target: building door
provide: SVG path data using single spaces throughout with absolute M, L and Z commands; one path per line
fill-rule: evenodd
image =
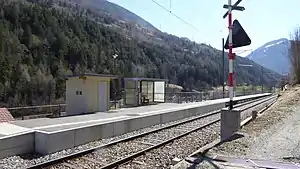
M 108 110 L 107 106 L 108 106 L 107 100 L 108 102 L 107 96 L 108 98 L 107 87 L 107 82 L 99 82 L 99 91 L 98 89 L 99 95 L 99 111 L 106 111 Z
M 86 84 L 83 84 L 83 88 L 82 86 L 80 94 L 81 99 L 80 97 L 81 103 L 83 105 L 82 108 L 82 112 L 84 113 L 88 113 L 88 102 L 87 98 L 88 100 L 87 90 L 86 92 L 84 85 Z
M 88 107 L 87 96 L 87 92 L 85 91 L 86 87 L 85 88 L 86 83 L 83 79 L 81 84 L 80 82 L 80 86 L 79 84 L 77 91 L 77 96 L 78 100 L 77 101 L 79 106 L 80 104 L 79 110 L 80 114 L 88 113 Z

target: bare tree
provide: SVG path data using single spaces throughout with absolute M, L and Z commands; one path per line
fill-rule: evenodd
M 300 28 L 296 28 L 292 33 L 291 35 L 290 52 L 289 56 L 292 68 L 292 76 L 293 84 L 300 84 Z

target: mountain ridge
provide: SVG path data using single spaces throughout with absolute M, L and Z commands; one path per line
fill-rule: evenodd
M 289 57 L 289 51 L 290 41 L 286 38 L 282 38 L 274 40 L 266 43 L 265 44 L 258 48 L 248 55 L 245 57 L 254 61 L 259 64 L 264 66 L 278 73 L 283 74 L 289 73 L 291 68 L 290 66 Z
M 0 24 L 0 42 L 4 42 L 0 47 L 0 104 L 9 107 L 31 105 L 52 104 L 65 98 L 65 79 L 66 75 L 86 73 L 95 73 L 114 74 L 127 77 L 148 77 L 169 79 L 170 83 L 181 85 L 187 91 L 196 90 L 200 91 L 209 90 L 213 87 L 222 85 L 223 81 L 222 74 L 222 52 L 208 45 L 196 43 L 186 39 L 163 33 L 150 33 L 129 23 L 119 22 L 107 14 L 101 15 L 73 5 L 53 0 L 36 0 L 18 1 L 2 0 L 0 4 L 0 16 L 2 20 Z M 265 84 L 272 86 L 279 75 L 267 69 L 268 74 L 262 77 L 259 67 L 256 63 L 246 58 L 237 57 L 235 64 L 254 64 L 252 69 L 236 67 L 236 78 L 237 84 L 248 84 L 259 85 L 260 81 L 261 76 Z M 228 72 L 228 62 L 225 62 L 225 71 Z M 119 56 L 115 59 L 112 57 L 117 51 Z M 121 96 L 121 91 L 116 92 Z
M 98 12 L 100 11 L 104 11 L 109 13 L 115 17 L 116 17 L 125 21 L 139 24 L 142 27 L 149 30 L 153 31 L 157 31 L 159 30 L 150 23 L 141 17 L 125 8 L 115 3 L 111 2 L 107 0 L 69 0 L 70 3 L 72 1 L 82 6 Z

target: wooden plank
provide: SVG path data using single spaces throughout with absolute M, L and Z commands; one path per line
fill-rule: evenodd
M 75 166 L 71 164 L 65 162 L 61 164 L 63 165 L 70 168 L 75 169 L 79 169 L 78 166 Z

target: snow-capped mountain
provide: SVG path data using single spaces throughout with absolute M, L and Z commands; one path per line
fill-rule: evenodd
M 282 38 L 280 39 L 269 42 L 262 46 L 257 49 L 246 57 L 250 59 L 265 67 L 275 71 L 281 74 L 289 73 L 291 69 L 290 70 L 289 53 L 290 42 L 288 39 Z

